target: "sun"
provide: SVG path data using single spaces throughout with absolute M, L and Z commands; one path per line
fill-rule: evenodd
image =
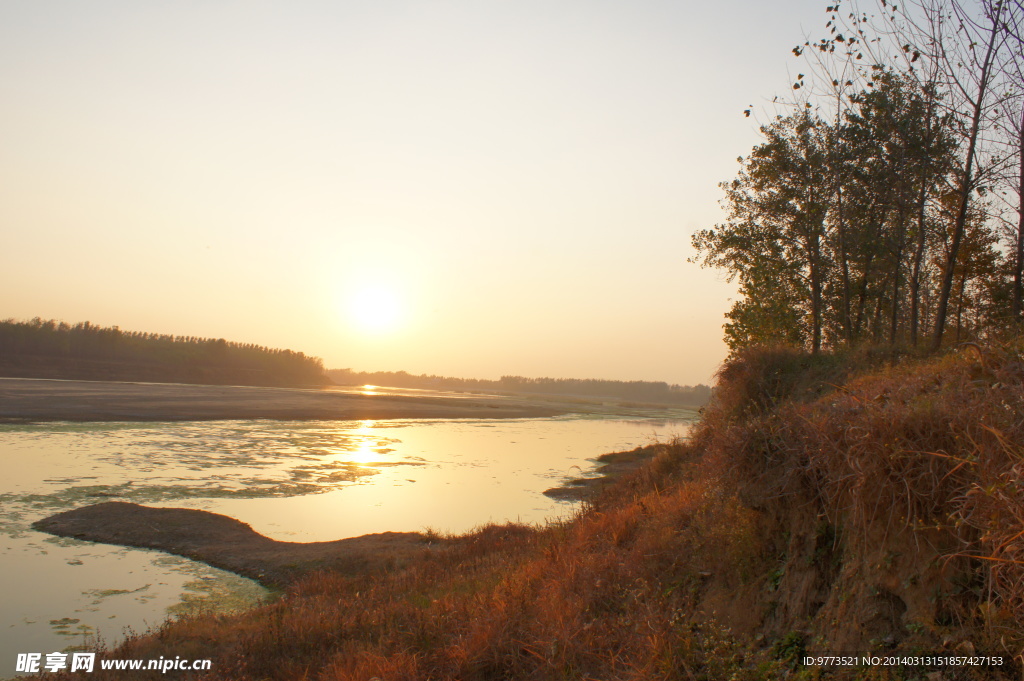
M 403 319 L 404 311 L 401 300 L 395 290 L 384 284 L 373 282 L 360 285 L 352 294 L 349 303 L 349 313 L 350 319 L 354 326 L 364 333 L 375 334 L 380 334 L 393 331 L 399 327 Z

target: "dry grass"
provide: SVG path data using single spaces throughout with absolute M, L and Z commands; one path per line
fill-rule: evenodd
M 400 571 L 356 577 L 322 573 L 298 585 L 278 601 L 241 616 L 185 620 L 123 646 L 117 657 L 212 656 L 214 679 L 766 679 L 786 677 L 802 650 L 896 650 L 933 652 L 963 646 L 1016 658 L 1024 647 L 1024 491 L 1019 478 L 1024 460 L 1024 367 L 1019 350 L 1007 346 L 961 356 L 885 368 L 874 358 L 813 358 L 787 351 L 748 352 L 724 368 L 716 398 L 692 444 L 666 443 L 649 465 L 606 490 L 572 521 L 542 530 L 512 525 L 483 527 Z M 893 670 L 873 670 L 865 678 L 905 678 Z M 855 366 L 874 366 L 873 373 L 849 380 Z M 973 678 L 1000 678 L 983 669 Z

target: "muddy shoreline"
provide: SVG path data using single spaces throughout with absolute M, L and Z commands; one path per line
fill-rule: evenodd
M 557 487 L 546 490 L 542 493 L 551 498 L 567 501 L 584 501 L 595 496 L 620 477 L 640 469 L 662 449 L 655 445 L 641 447 L 628 451 L 603 454 L 596 459 L 601 466 L 594 476 L 571 479 Z
M 264 419 L 287 420 L 368 420 L 422 418 L 535 418 L 565 414 L 567 410 L 496 397 L 477 396 L 464 398 L 348 394 L 313 388 L 308 389 L 202 385 L 0 378 L 0 423 L 21 423 L 59 421 L 135 422 Z

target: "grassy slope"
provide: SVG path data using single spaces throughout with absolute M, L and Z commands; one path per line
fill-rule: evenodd
M 723 368 L 718 390 L 692 443 L 666 445 L 650 465 L 607 491 L 573 521 L 544 531 L 514 526 L 490 527 L 454 540 L 451 548 L 383 575 L 320 575 L 303 583 L 275 603 L 241 616 L 187 620 L 128 643 L 116 656 L 214 657 L 213 678 L 336 679 L 750 679 L 783 677 L 801 652 L 972 651 L 1015 657 L 1024 646 L 1024 554 L 1024 490 L 1019 482 L 1024 459 L 1024 365 L 1019 350 L 1001 349 L 851 374 L 855 363 L 835 357 L 813 358 L 786 351 L 748 353 Z M 864 672 L 868 678 L 903 678 L 889 669 Z M 1000 678 L 993 671 L 966 671 L 960 678 Z M 1021 670 L 1007 666 L 1004 678 L 1018 678 Z M 816 677 L 805 668 L 796 676 Z

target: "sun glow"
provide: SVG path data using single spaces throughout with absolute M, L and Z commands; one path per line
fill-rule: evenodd
M 381 334 L 393 331 L 400 326 L 405 312 L 401 300 L 394 290 L 382 284 L 371 282 L 363 285 L 354 291 L 350 299 L 349 312 L 351 320 L 354 326 L 364 333 Z
M 354 430 L 353 434 L 357 437 L 355 449 L 351 452 L 350 459 L 357 464 L 365 465 L 380 459 L 380 455 L 377 450 L 380 444 L 374 434 L 373 429 L 375 425 L 375 421 L 369 420 L 364 420 L 358 429 Z

